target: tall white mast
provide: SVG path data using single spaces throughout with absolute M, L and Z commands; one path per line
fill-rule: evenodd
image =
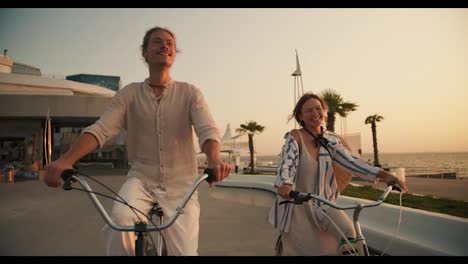
M 47 115 L 46 118 L 44 126 L 44 146 L 45 164 L 47 165 L 52 162 L 52 136 L 51 123 L 50 112 L 50 108 L 48 107 Z
M 299 59 L 298 56 L 297 49 L 295 49 L 296 55 L 296 70 L 290 75 L 294 77 L 294 94 L 293 107 L 294 107 L 299 99 L 304 93 L 303 85 L 302 74 L 300 67 Z M 296 127 L 296 121 L 295 123 L 295 129 Z M 300 84 L 299 82 L 300 80 Z

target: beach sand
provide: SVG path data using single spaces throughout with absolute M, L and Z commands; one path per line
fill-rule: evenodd
M 419 195 L 431 196 L 441 198 L 446 198 L 456 200 L 460 200 L 468 202 L 468 179 L 446 179 L 428 178 L 410 177 L 406 177 L 406 183 L 409 190 L 409 193 Z M 382 182 L 375 184 L 364 181 L 358 180 L 351 181 L 356 184 L 369 186 L 373 186 L 376 188 L 383 189 L 387 186 Z

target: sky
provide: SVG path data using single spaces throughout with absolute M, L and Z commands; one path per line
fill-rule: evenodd
M 344 120 L 337 117 L 335 133 L 360 133 L 363 153 L 373 153 L 371 126 L 363 124 L 366 117 L 375 114 L 383 115 L 384 120 L 376 124 L 379 153 L 412 152 L 468 152 L 468 9 L 376 9 L 372 8 L 360 9 L 299 9 L 287 8 L 263 9 L 259 8 L 221 9 L 214 8 L 202 9 L 117 9 L 107 8 L 85 9 L 21 9 L 1 8 L 0 13 L 0 50 L 6 49 L 13 60 L 40 68 L 45 76 L 63 76 L 83 73 L 120 76 L 123 85 L 144 80 L 148 75 L 148 69 L 141 56 L 140 46 L 145 32 L 153 26 L 167 27 L 175 33 L 179 52 L 170 74 L 175 80 L 189 82 L 201 89 L 222 134 L 229 123 L 233 130 L 249 120 L 265 126 L 264 132 L 254 137 L 257 155 L 278 155 L 284 142 L 283 135 L 294 127 L 294 121 L 286 122 L 294 107 L 294 77 L 290 75 L 296 68 L 296 48 L 299 56 L 304 91 L 318 93 L 329 88 L 334 89 L 347 101 L 357 103 L 359 107 Z

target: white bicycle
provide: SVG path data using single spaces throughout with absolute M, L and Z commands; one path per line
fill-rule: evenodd
M 165 223 L 163 223 L 164 213 L 162 209 L 156 201 L 148 214 L 142 212 L 125 201 L 119 195 L 103 184 L 91 177 L 72 169 L 64 170 L 61 176 L 64 182 L 62 186 L 64 190 L 78 190 L 87 192 L 92 202 L 107 224 L 112 228 L 118 231 L 127 232 L 136 232 L 137 238 L 135 241 L 135 256 L 145 256 L 149 255 L 166 256 L 167 252 L 164 238 L 160 231 L 166 229 L 172 225 L 180 215 L 184 213 L 184 208 L 201 183 L 205 180 L 210 183 L 215 180 L 214 170 L 208 168 L 204 170 L 204 174 L 196 178 L 191 188 L 185 195 L 176 209 L 176 213 Z M 116 224 L 110 217 L 106 210 L 102 205 L 96 195 L 100 195 L 124 204 L 130 207 L 135 213 L 140 220 L 132 226 L 121 226 Z M 87 177 L 95 181 L 116 195 L 119 199 L 100 193 L 95 192 L 83 177 Z M 144 222 L 136 212 L 143 214 L 152 225 L 148 225 L 145 220 Z M 72 187 L 72 183 L 78 181 L 84 189 Z M 156 242 L 148 232 L 157 231 L 155 234 Z M 155 216 L 157 224 L 152 220 Z
M 340 256 L 349 255 L 366 256 L 379 255 L 377 250 L 371 249 L 368 246 L 365 238 L 362 232 L 361 226 L 359 222 L 359 215 L 364 208 L 375 207 L 381 205 L 391 191 L 396 190 L 401 193 L 401 188 L 393 184 L 389 184 L 381 196 L 377 201 L 369 203 L 362 203 L 360 202 L 353 205 L 340 206 L 314 194 L 310 193 L 291 191 L 289 195 L 292 199 L 292 201 L 284 201 L 279 204 L 288 203 L 301 204 L 306 203 L 312 199 L 314 199 L 339 210 L 347 210 L 354 209 L 353 216 L 353 222 L 356 233 L 355 243 L 352 244 L 345 238 L 346 246 L 341 250 L 337 249 L 336 255 Z M 283 247 L 281 237 L 281 233 L 277 240 L 275 248 L 276 256 L 281 256 Z

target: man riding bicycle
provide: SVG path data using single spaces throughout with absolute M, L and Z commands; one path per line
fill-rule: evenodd
M 46 166 L 45 183 L 51 187 L 58 187 L 62 170 L 71 168 L 75 162 L 95 149 L 100 148 L 122 129 L 126 129 L 126 141 L 130 168 L 127 179 L 118 194 L 130 204 L 144 212 L 148 212 L 156 201 L 169 216 L 173 214 L 178 202 L 191 186 L 198 169 L 192 134 L 192 125 L 195 130 L 201 150 L 206 154 L 209 168 L 213 168 L 217 181 L 221 181 L 228 176 L 231 170 L 230 164 L 222 161 L 220 153 L 220 137 L 219 132 L 203 96 L 198 88 L 188 83 L 173 80 L 169 73 L 177 52 L 175 36 L 170 30 L 155 26 L 146 32 L 141 47 L 143 56 L 149 67 L 149 77 L 142 82 L 132 83 L 119 90 L 108 107 L 99 120 L 85 129 L 77 142 L 57 160 Z M 195 194 L 186 207 L 183 215 L 169 228 L 164 231 L 168 255 L 197 255 L 199 230 L 200 205 Z M 105 232 L 107 242 L 106 251 L 108 255 L 134 255 L 135 232 L 119 232 L 106 227 Z M 128 206 L 118 203 L 114 203 L 112 218 L 118 225 L 133 225 L 139 219 Z

